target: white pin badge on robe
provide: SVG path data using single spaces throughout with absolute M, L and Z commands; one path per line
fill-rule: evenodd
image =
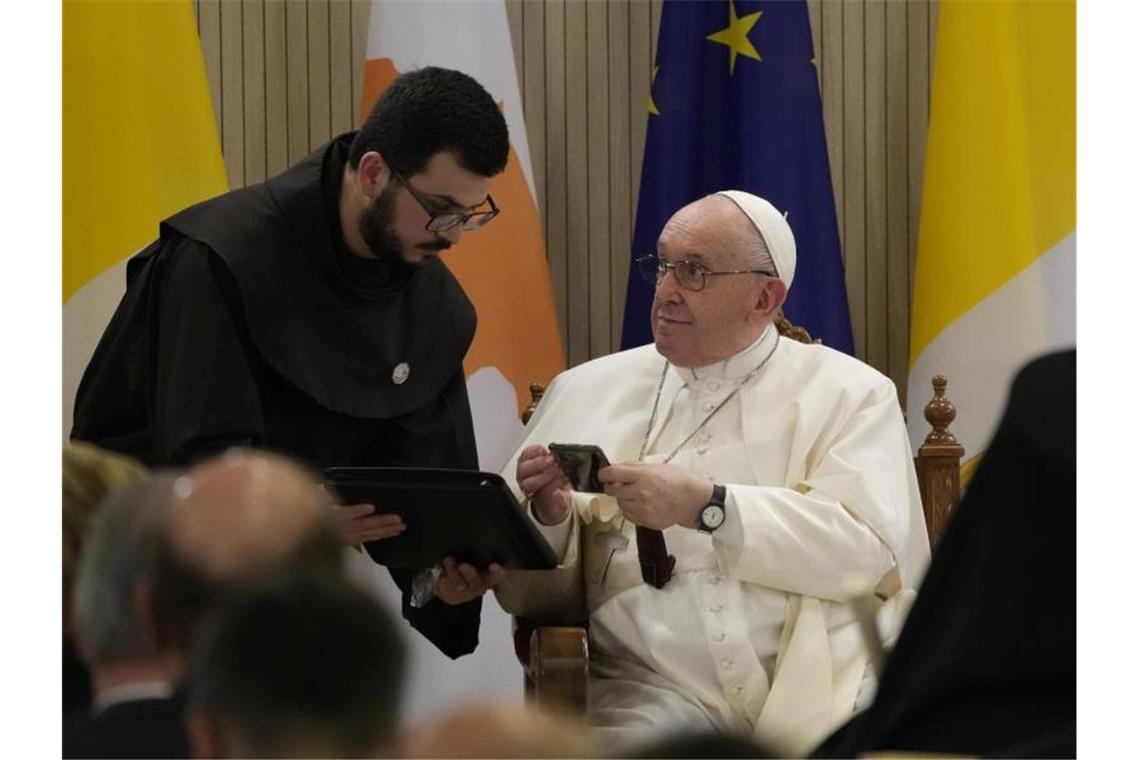
M 403 384 L 408 378 L 410 374 L 410 368 L 407 362 L 402 362 L 397 364 L 392 373 L 392 381 L 398 385 Z

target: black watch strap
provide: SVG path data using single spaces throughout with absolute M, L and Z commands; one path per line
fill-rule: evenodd
M 702 532 L 710 534 L 723 525 L 726 515 L 726 489 L 724 485 L 714 483 L 713 490 L 708 502 L 699 511 L 697 529 Z

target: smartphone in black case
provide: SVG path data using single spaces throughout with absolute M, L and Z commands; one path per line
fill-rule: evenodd
M 555 457 L 575 490 L 582 492 L 603 493 L 604 489 L 598 478 L 598 472 L 601 468 L 609 466 L 610 462 L 599 446 L 586 444 L 564 444 L 552 443 L 547 447 Z

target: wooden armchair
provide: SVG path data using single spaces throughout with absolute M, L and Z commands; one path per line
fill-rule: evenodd
M 514 636 L 516 653 L 524 669 L 524 689 L 527 703 L 548 711 L 582 714 L 586 711 L 589 667 L 587 633 L 585 626 L 538 626 L 527 620 L 516 617 Z M 946 396 L 947 379 L 939 374 L 932 379 L 933 397 L 924 410 L 924 417 L 932 428 L 914 458 L 926 526 L 932 549 L 937 542 L 960 495 L 960 467 L 964 449 L 947 429 L 956 417 L 956 409 Z M 779 314 L 774 322 L 781 336 L 805 343 L 817 342 L 802 328 L 792 324 Z M 524 424 L 528 422 L 545 391 L 545 385 L 532 382 L 530 389 L 532 400 L 521 416 Z

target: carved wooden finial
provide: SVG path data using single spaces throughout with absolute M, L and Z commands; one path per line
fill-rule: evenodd
M 956 437 L 947 429 L 956 417 L 956 409 L 946 396 L 947 380 L 945 376 L 937 375 L 932 378 L 934 397 L 924 408 L 924 417 L 933 429 L 926 437 L 924 443 L 940 445 L 954 445 L 958 444 Z
M 529 386 L 531 401 L 520 416 L 523 424 L 527 424 L 530 418 L 533 414 L 538 404 L 541 400 L 547 387 L 541 383 L 533 382 Z

